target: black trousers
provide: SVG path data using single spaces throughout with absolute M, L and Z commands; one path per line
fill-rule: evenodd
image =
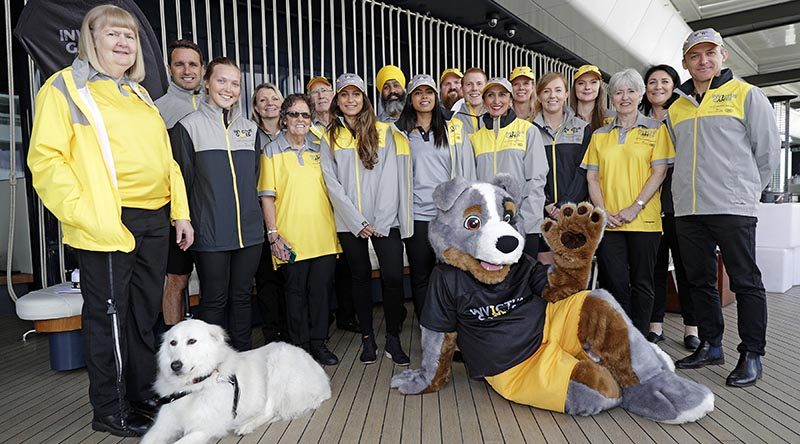
M 398 229 L 391 229 L 389 235 L 384 238 L 371 237 L 372 243 L 378 259 L 381 274 L 383 303 L 386 320 L 386 331 L 390 334 L 399 334 L 403 308 L 403 289 L 402 284 L 403 262 L 403 246 Z M 350 233 L 338 233 L 340 242 L 351 270 L 352 286 L 352 292 L 355 308 L 363 335 L 373 335 L 373 300 L 370 289 L 371 271 L 371 265 L 368 249 L 368 240 L 360 238 Z
M 256 287 L 256 299 L 262 321 L 262 329 L 266 343 L 272 342 L 284 338 L 288 333 L 286 318 L 286 306 L 284 290 L 285 282 L 283 273 L 274 269 L 271 250 L 268 241 L 263 244 L 257 270 L 255 275 Z
M 635 327 L 644 334 L 647 334 L 654 300 L 654 267 L 661 236 L 660 232 L 640 232 L 606 231 L 597 253 L 601 279 L 632 321 Z
M 684 325 L 691 326 L 697 325 L 689 287 L 677 237 L 674 213 L 665 213 L 662 217 L 662 227 L 663 233 L 657 254 L 654 273 L 655 287 L 655 298 L 650 322 L 657 323 L 662 323 L 664 319 L 668 282 L 672 278 L 668 270 L 670 252 L 671 250 L 675 274 L 676 285 L 681 307 L 681 312 Z
M 544 244 L 544 240 L 541 238 L 541 234 L 526 234 L 525 237 L 525 244 L 523 250 L 524 253 L 530 256 L 535 259 L 538 255 L 540 242 Z
M 123 208 L 121 220 L 135 238 L 135 248 L 130 253 L 77 250 L 81 277 L 81 291 L 84 302 L 82 312 L 82 329 L 89 382 L 89 399 L 97 416 L 109 416 L 127 408 L 127 401 L 141 401 L 154 396 L 151 386 L 155 378 L 157 341 L 154 331 L 160 312 L 166 266 L 170 224 L 168 206 L 158 210 Z M 116 312 L 119 328 L 118 346 L 121 357 L 121 382 L 117 384 L 117 367 L 115 355 L 115 341 L 112 317 L 109 313 L 113 308 Z
M 192 272 L 194 265 L 194 260 L 190 251 L 185 251 L 180 249 L 176 242 L 176 232 L 174 227 L 170 227 L 167 267 L 166 271 L 168 274 L 183 275 L 187 275 Z
M 429 279 L 431 273 L 436 263 L 436 258 L 428 237 L 428 228 L 429 222 L 425 221 L 414 221 L 414 233 L 412 237 L 403 240 L 404 242 L 409 265 L 411 286 L 414 308 L 417 318 L 420 319 L 422 310 L 427 296 Z
M 198 318 L 208 323 L 226 327 L 233 347 L 240 352 L 252 349 L 251 318 L 251 295 L 252 283 L 261 255 L 262 243 L 240 249 L 216 252 L 193 252 L 199 278 L 201 299 Z
M 767 317 L 766 298 L 760 271 L 756 263 L 755 250 L 755 235 L 757 218 L 731 215 L 701 215 L 676 217 L 677 233 L 697 318 L 700 339 L 715 345 L 721 345 L 724 328 L 724 324 L 717 284 L 717 270 L 716 249 L 718 245 L 730 279 L 730 289 L 736 294 L 739 332 L 741 341 L 737 348 L 741 352 L 752 352 L 765 355 Z
M 334 281 L 334 289 L 336 297 L 336 320 L 338 325 L 343 325 L 350 321 L 354 321 L 356 318 L 354 303 L 352 295 L 352 284 L 350 267 L 343 252 L 336 259 Z
M 300 261 L 293 264 L 285 264 L 280 267 L 285 277 L 286 318 L 290 341 L 295 345 L 306 348 L 310 345 L 322 344 L 328 337 L 328 321 L 330 292 L 332 288 L 336 262 L 335 255 L 327 255 L 319 257 Z

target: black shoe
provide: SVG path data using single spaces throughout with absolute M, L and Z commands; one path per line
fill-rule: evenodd
M 157 398 L 152 398 L 141 401 L 131 401 L 130 404 L 133 411 L 153 420 L 154 420 L 161 406 Z
M 336 328 L 342 330 L 357 333 L 361 333 L 360 324 L 355 319 L 349 320 L 338 322 L 337 321 Z
M 688 335 L 684 337 L 684 344 L 687 349 L 691 351 L 695 351 L 697 349 L 701 342 L 698 336 L 692 335 Z
M 374 338 L 373 334 L 366 336 L 362 336 L 362 351 L 360 357 L 360 361 L 364 364 L 370 364 L 376 362 L 377 358 L 377 345 Z
M 694 369 L 703 367 L 707 365 L 720 365 L 724 364 L 724 355 L 720 346 L 711 346 L 707 341 L 701 341 L 701 343 L 693 353 L 687 357 L 679 360 L 675 362 L 675 367 L 683 369 Z
M 91 425 L 93 430 L 102 432 L 106 432 L 116 436 L 125 437 L 139 437 L 145 434 L 152 424 L 152 420 L 140 414 L 131 411 L 124 415 L 118 414 L 114 414 L 102 417 L 94 416 Z
M 324 343 L 316 345 L 312 345 L 310 348 L 310 353 L 315 360 L 319 363 L 323 365 L 330 365 L 328 366 L 337 365 L 339 361 L 338 357 L 328 349 L 326 345 Z
M 455 350 L 452 357 L 453 362 L 464 363 L 463 355 L 461 351 L 459 350 Z
M 394 363 L 400 366 L 406 366 L 410 364 L 410 359 L 403 350 L 398 336 L 393 334 L 387 334 L 386 336 L 385 353 L 386 357 L 392 359 Z
M 736 387 L 746 387 L 755 385 L 758 379 L 762 378 L 762 366 L 760 357 L 757 353 L 749 352 L 743 352 L 741 355 L 735 368 L 727 378 L 726 385 Z
M 657 333 L 650 331 L 646 336 L 647 341 L 648 341 L 655 344 L 661 342 L 665 340 L 663 333 L 661 334 L 655 334 Z

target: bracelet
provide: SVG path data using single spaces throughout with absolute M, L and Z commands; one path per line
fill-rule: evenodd
M 278 233 L 278 230 L 276 229 L 268 229 L 267 231 L 267 235 L 271 234 Z

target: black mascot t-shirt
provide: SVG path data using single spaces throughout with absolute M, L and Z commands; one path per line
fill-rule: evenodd
M 504 281 L 493 286 L 481 283 L 468 273 L 446 264 L 438 264 L 430 278 L 428 295 L 422 315 L 421 324 L 430 330 L 441 332 L 458 332 L 457 343 L 461 350 L 471 378 L 479 378 L 496 375 L 520 363 L 534 354 L 541 344 L 547 302 L 539 296 L 547 281 L 547 267 L 524 254 L 517 264 L 512 265 L 508 275 Z

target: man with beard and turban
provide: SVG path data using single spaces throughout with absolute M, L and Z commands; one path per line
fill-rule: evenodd
M 462 79 L 464 75 L 458 68 L 447 68 L 442 73 L 440 77 L 440 88 L 442 105 L 448 110 L 452 110 L 456 103 L 461 99 L 463 99 L 462 84 Z
M 376 76 L 375 84 L 381 96 L 381 106 L 377 116 L 379 121 L 393 123 L 398 119 L 404 107 L 406 95 L 405 91 L 406 81 L 404 74 L 399 67 L 392 65 L 386 65 L 379 70 Z

